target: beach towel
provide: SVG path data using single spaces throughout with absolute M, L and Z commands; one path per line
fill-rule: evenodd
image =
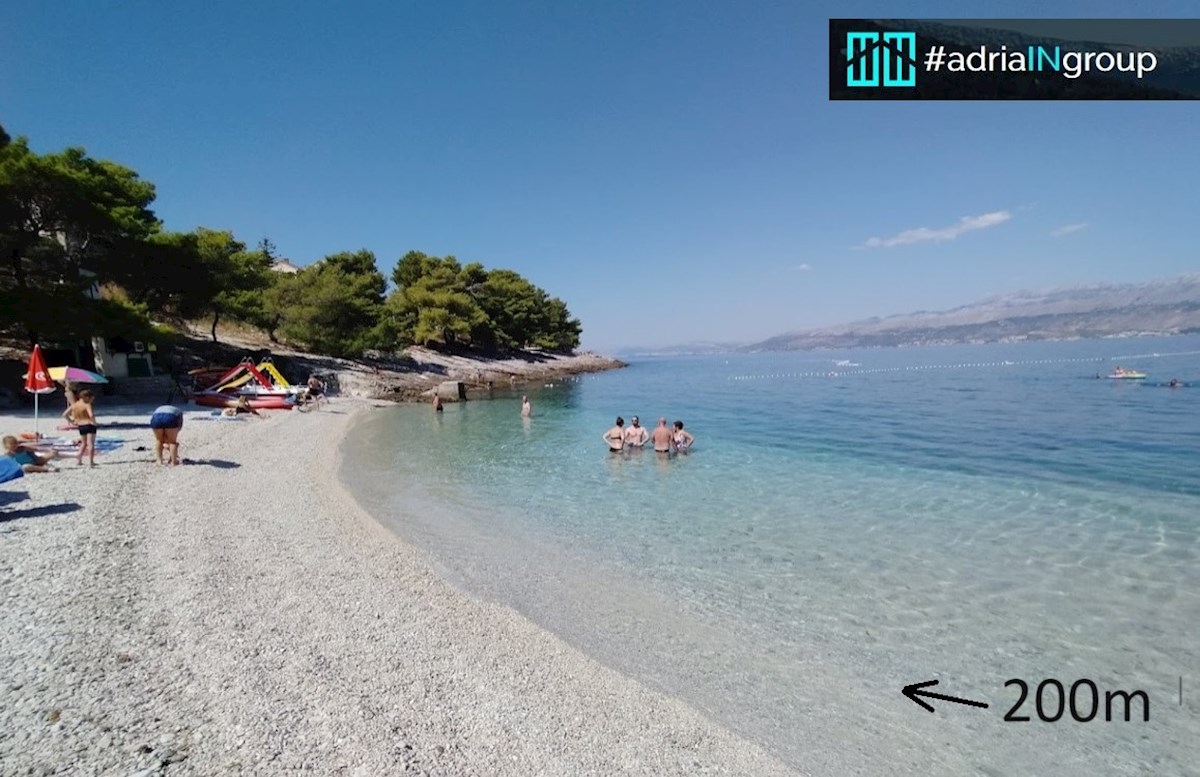
M 80 445 L 78 437 L 58 437 L 45 439 L 36 447 L 41 448 L 49 447 L 61 455 L 69 455 L 74 456 L 78 454 Z M 98 436 L 95 441 L 95 446 L 97 455 L 118 450 L 127 440 L 105 436 Z
M 25 474 L 21 465 L 15 459 L 10 456 L 5 455 L 0 457 L 0 483 L 6 482 L 20 478 Z
M 243 416 L 226 416 L 221 410 L 216 410 L 208 414 L 187 416 L 187 420 L 204 421 L 224 420 L 229 421 L 243 421 L 247 419 Z

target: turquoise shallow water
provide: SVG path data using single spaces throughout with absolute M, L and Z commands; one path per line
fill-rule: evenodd
M 424 406 L 380 409 L 358 426 L 347 445 L 343 478 L 368 509 L 402 536 L 423 546 L 450 579 L 474 593 L 510 604 L 601 660 L 689 702 L 812 774 L 1081 775 L 1200 775 L 1200 337 L 635 360 L 629 369 L 562 382 L 531 392 L 534 418 L 520 419 L 518 395 L 452 406 L 440 417 Z M 1018 694 L 1003 684 L 1010 679 L 1093 680 L 1101 691 L 1145 689 L 1151 704 L 1150 722 L 1004 722 Z M 651 453 L 611 456 L 600 439 L 617 413 L 651 424 L 660 415 L 683 419 L 698 438 L 694 453 L 667 461 Z M 990 702 L 986 710 L 942 704 L 932 716 L 899 694 L 902 685 L 936 678 L 941 692 Z M 1146 384 L 1093 379 L 1119 363 L 1151 373 Z M 1159 385 L 1176 376 L 1194 384 L 1178 390 Z

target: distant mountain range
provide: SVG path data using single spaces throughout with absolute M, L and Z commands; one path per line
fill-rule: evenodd
M 916 313 L 869 319 L 838 326 L 783 334 L 741 349 L 753 351 L 861 348 L 940 344 L 1005 342 L 1196 333 L 1200 332 L 1200 272 L 1164 280 L 1138 284 L 1102 284 L 1038 292 L 1022 292 L 994 297 L 946 311 Z
M 744 349 L 745 344 L 740 342 L 728 342 L 699 341 L 677 345 L 654 347 L 628 347 L 614 351 L 619 356 L 667 356 L 704 355 L 718 353 L 729 353 Z

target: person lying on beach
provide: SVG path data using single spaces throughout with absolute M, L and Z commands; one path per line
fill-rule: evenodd
M 241 396 L 222 411 L 224 415 L 231 417 L 247 413 L 262 417 L 255 408 L 252 407 L 247 397 Z
M 75 424 L 77 424 L 81 442 L 80 448 L 76 458 L 78 465 L 82 466 L 84 454 L 89 456 L 89 466 L 95 467 L 95 445 L 97 430 L 97 422 L 93 405 L 95 395 L 91 389 L 85 389 L 79 393 L 78 399 L 70 408 L 71 414 Z
M 609 447 L 610 452 L 616 453 L 623 451 L 624 439 L 624 419 L 618 415 L 615 422 L 615 425 L 603 435 L 603 439 Z
M 20 465 L 25 473 L 36 473 L 55 472 L 55 468 L 49 466 L 49 462 L 57 456 L 57 452 L 53 450 L 45 454 L 39 452 L 21 444 L 16 437 L 10 435 L 3 438 L 3 444 L 6 455 L 12 458 Z
M 625 430 L 625 444 L 632 447 L 637 448 L 643 447 L 650 437 L 649 433 L 645 428 L 640 426 L 640 422 L 638 416 L 631 417 L 631 427 Z
M 180 461 L 178 454 L 178 436 L 183 424 L 183 412 L 179 407 L 164 405 L 155 409 L 150 420 L 150 426 L 155 436 L 155 457 L 158 464 L 179 465 Z M 168 456 L 166 463 L 162 458 L 165 445 Z
M 670 454 L 675 448 L 674 437 L 670 429 L 668 428 L 666 418 L 660 417 L 656 427 L 651 435 L 655 451 L 658 453 Z
M 677 451 L 685 453 L 695 441 L 695 437 L 690 433 L 684 430 L 684 425 L 682 421 L 678 420 L 674 422 L 673 440 Z

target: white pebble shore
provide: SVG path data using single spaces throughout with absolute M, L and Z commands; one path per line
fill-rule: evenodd
M 0 486 L 0 774 L 189 775 L 311 773 L 321 775 L 783 775 L 796 773 L 757 746 L 712 722 L 687 706 L 598 663 L 509 608 L 475 599 L 442 581 L 423 554 L 373 521 L 336 482 L 338 445 L 355 415 L 373 411 L 367 404 L 345 399 L 310 414 L 278 412 L 262 420 L 197 420 L 203 412 L 190 407 L 181 438 L 183 456 L 195 463 L 169 469 L 153 464 L 149 428 L 120 428 L 148 422 L 150 407 L 122 416 L 98 406 L 102 435 L 127 440 L 119 450 L 99 455 L 95 470 L 62 459 L 58 473 L 32 475 Z M 29 415 L 0 414 L 0 434 L 31 429 Z

